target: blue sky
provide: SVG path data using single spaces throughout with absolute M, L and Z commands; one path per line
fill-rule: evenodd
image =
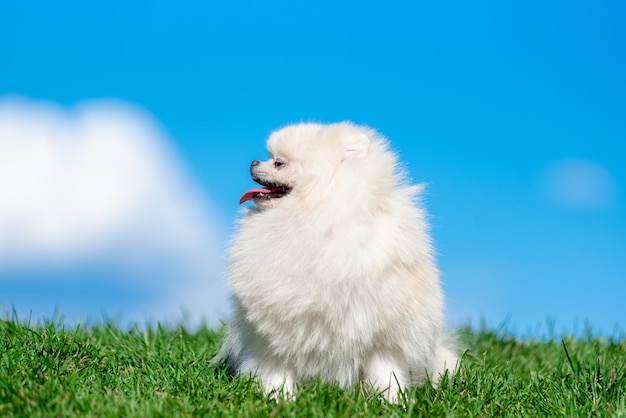
M 626 327 L 626 100 L 626 7 L 622 1 L 490 2 L 244 2 L 3 2 L 0 6 L 0 136 L 0 153 L 5 153 L 4 187 L 18 194 L 0 201 L 0 247 L 0 305 L 37 316 L 50 315 L 57 305 L 69 321 L 112 313 L 131 320 L 147 315 L 156 320 L 172 320 L 177 306 L 187 306 L 189 314 L 224 317 L 223 249 L 239 213 L 238 198 L 251 184 L 247 174 L 249 160 L 265 157 L 264 140 L 274 128 L 304 119 L 325 122 L 348 120 L 372 126 L 389 138 L 416 182 L 428 182 L 427 201 L 447 296 L 450 324 L 484 318 L 494 326 L 506 321 L 513 332 L 524 333 L 551 317 L 558 328 L 581 329 L 586 321 L 603 333 Z M 106 141 L 95 147 L 80 146 L 75 158 L 50 148 L 67 150 L 102 127 L 120 124 L 109 133 L 128 140 L 114 146 Z M 42 175 L 28 184 L 20 167 L 32 167 Z M 57 238 L 27 240 L 45 230 L 53 224 Z M 88 225 L 72 236 L 76 218 Z M 63 132 L 71 132 L 76 142 L 66 145 Z M 133 217 L 122 209 L 144 207 Z M 37 162 L 44 149 L 49 166 Z M 51 192 L 47 200 L 39 200 L 40 190 Z M 179 286 L 188 290 L 168 300 Z M 101 202 L 119 202 L 103 211 Z M 8 170 L 8 158 L 21 163 Z M 134 168 L 146 164 L 141 176 Z

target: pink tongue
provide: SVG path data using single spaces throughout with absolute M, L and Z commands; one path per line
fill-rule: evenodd
M 258 195 L 261 194 L 271 194 L 280 191 L 280 187 L 276 187 L 274 188 L 256 188 L 246 191 L 241 197 L 239 203 L 242 204 L 247 201 L 252 199 Z

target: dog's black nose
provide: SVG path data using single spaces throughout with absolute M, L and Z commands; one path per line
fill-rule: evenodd
M 262 161 L 257 160 L 253 160 L 250 167 L 250 174 L 253 179 L 254 179 L 255 175 L 254 173 L 255 169 L 261 162 Z

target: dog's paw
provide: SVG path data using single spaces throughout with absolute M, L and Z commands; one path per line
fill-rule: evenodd
M 294 395 L 294 380 L 291 374 L 287 372 L 275 371 L 270 371 L 262 374 L 260 378 L 265 392 L 270 399 L 279 400 L 283 399 L 285 400 L 292 399 Z

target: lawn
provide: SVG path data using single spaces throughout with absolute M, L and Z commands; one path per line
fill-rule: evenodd
M 352 417 L 363 416 L 626 416 L 626 342 L 624 337 L 601 338 L 586 334 L 581 337 L 543 340 L 528 338 L 520 340 L 499 331 L 459 329 L 459 338 L 465 350 L 461 374 L 443 378 L 438 388 L 428 386 L 410 391 L 399 405 L 390 405 L 378 396 L 360 388 L 346 391 L 317 382 L 299 389 L 295 400 L 276 402 L 265 398 L 258 385 L 248 377 L 232 378 L 223 367 L 210 367 L 208 363 L 219 347 L 222 331 L 203 327 L 191 333 L 183 327 L 167 328 L 162 327 L 122 329 L 110 323 L 68 329 L 55 320 L 31 324 L 6 315 L 0 321 L 0 416 L 45 416 L 150 417 L 203 416 L 295 416 L 299 417 L 338 416 Z

